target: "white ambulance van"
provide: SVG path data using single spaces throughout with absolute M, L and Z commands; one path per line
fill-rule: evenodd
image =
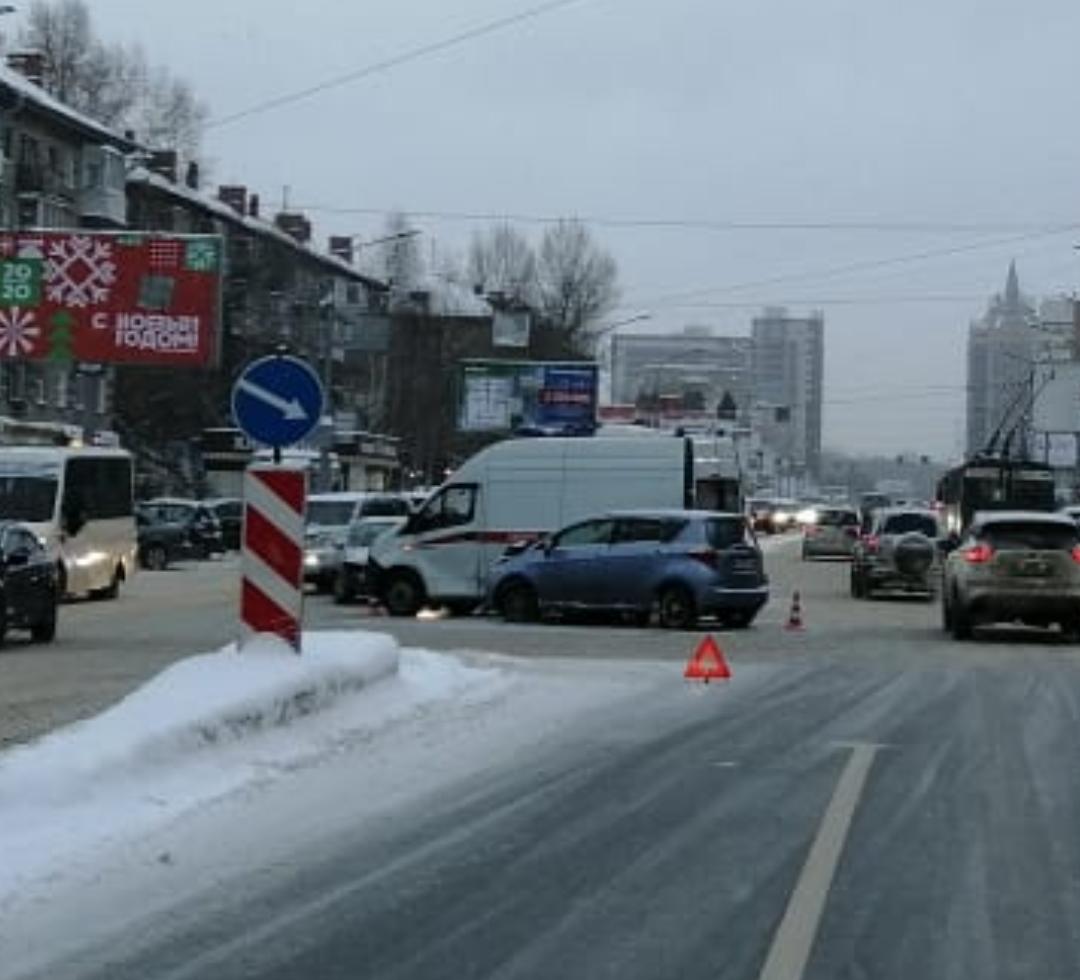
M 29 528 L 58 563 L 62 591 L 68 594 L 93 594 L 103 597 L 116 597 L 121 584 L 136 572 L 137 538 L 133 504 L 133 464 L 131 454 L 119 449 L 0 446 L 0 520 L 16 520 Z
M 536 438 L 512 439 L 491 445 L 467 461 L 452 476 L 397 533 L 385 535 L 372 546 L 370 560 L 381 597 L 392 615 L 413 615 L 425 604 L 445 605 L 457 611 L 472 608 L 484 598 L 490 566 L 511 543 L 538 538 L 573 521 L 607 510 L 633 508 L 682 508 L 694 505 L 694 460 L 691 440 L 670 434 L 637 438 L 619 437 Z

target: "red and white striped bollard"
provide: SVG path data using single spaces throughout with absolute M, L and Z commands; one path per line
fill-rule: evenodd
M 308 478 L 306 470 L 262 463 L 249 466 L 244 477 L 244 512 L 241 565 L 242 574 L 241 619 L 246 638 L 261 633 L 273 633 L 286 641 L 300 653 L 303 604 L 304 525 Z

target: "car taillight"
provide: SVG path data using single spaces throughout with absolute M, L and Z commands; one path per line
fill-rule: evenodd
M 1077 545 L 1072 548 L 1071 553 L 1072 560 L 1080 565 L 1080 545 Z
M 864 544 L 866 549 L 870 552 L 878 552 L 880 545 L 880 539 L 875 535 L 866 535 L 864 538 Z
M 689 556 L 711 568 L 716 569 L 719 565 L 720 554 L 716 550 L 707 548 L 701 548 L 689 552 Z
M 981 564 L 989 562 L 994 557 L 994 550 L 987 543 L 981 543 L 964 550 L 963 555 L 966 562 L 973 564 Z

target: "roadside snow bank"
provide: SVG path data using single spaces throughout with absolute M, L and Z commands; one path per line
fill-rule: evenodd
M 0 753 L 0 818 L 4 856 L 0 863 L 0 898 L 28 877 L 36 877 L 99 845 L 144 831 L 200 804 L 322 758 L 340 747 L 414 713 L 430 702 L 498 686 L 499 671 L 470 668 L 455 659 L 421 651 L 401 652 L 392 636 L 354 631 L 306 634 L 301 658 L 276 639 L 261 639 L 239 653 L 234 646 L 179 661 L 103 714 L 62 729 L 33 744 Z
M 344 694 L 396 673 L 400 658 L 396 641 L 387 635 L 362 633 L 308 634 L 303 655 L 298 657 L 284 642 L 274 637 L 258 637 L 240 651 L 234 646 L 178 661 L 104 713 L 54 733 L 35 744 L 0 757 L 0 812 L 12 801 L 38 800 L 60 803 L 85 796 L 89 781 L 170 764 L 183 756 L 216 743 L 232 741 L 325 708 Z

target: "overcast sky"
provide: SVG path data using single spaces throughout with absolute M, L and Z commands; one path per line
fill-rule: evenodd
M 864 451 L 956 453 L 961 444 L 966 326 L 1004 281 L 1008 260 L 1016 256 L 1023 290 L 1037 296 L 1075 288 L 1080 264 L 1071 247 L 1080 233 L 1037 234 L 1038 228 L 1080 220 L 1080 149 L 1075 112 L 1080 85 L 1080 4 L 1073 0 L 738 0 L 583 0 L 546 16 L 278 110 L 210 130 L 205 147 L 216 181 L 245 183 L 275 206 L 288 184 L 293 205 L 309 205 L 319 233 L 378 234 L 380 218 L 339 209 L 372 208 L 797 224 L 876 223 L 895 227 L 872 230 L 723 230 L 594 227 L 620 263 L 624 308 L 611 319 L 649 311 L 649 330 L 706 324 L 731 333 L 747 333 L 755 304 L 786 303 L 797 311 L 820 305 L 826 316 L 826 446 Z M 92 0 L 97 27 L 109 39 L 140 42 L 151 57 L 194 81 L 216 118 L 528 7 L 538 0 L 183 0 Z M 461 221 L 420 219 L 428 247 L 464 247 L 473 226 Z M 846 266 L 951 249 L 954 254 L 830 274 Z M 896 223 L 952 225 L 952 230 L 896 230 Z

